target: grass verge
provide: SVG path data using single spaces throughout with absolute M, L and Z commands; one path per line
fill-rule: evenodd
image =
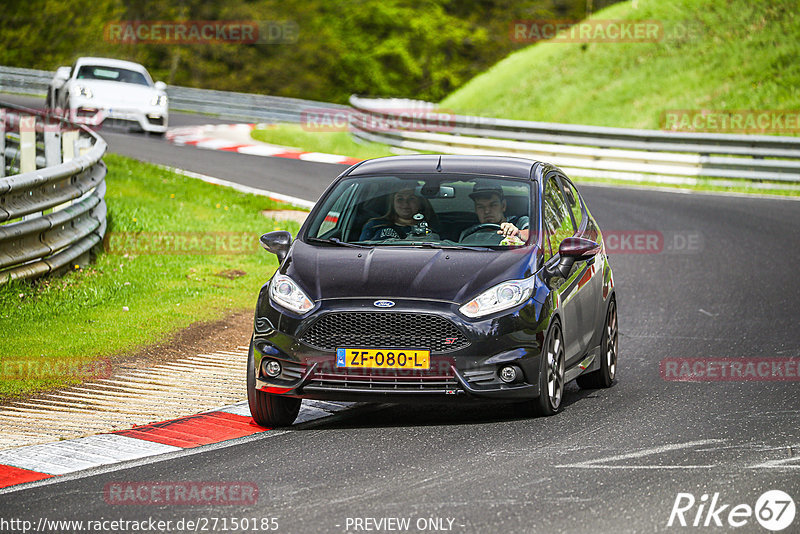
M 583 178 L 578 175 L 569 174 L 570 178 L 578 184 L 584 183 L 589 184 L 607 185 L 632 188 L 639 187 L 670 189 L 686 191 L 717 193 L 727 193 L 783 197 L 800 197 L 800 190 L 778 189 L 766 189 L 747 186 L 747 181 L 742 180 L 742 186 L 726 186 L 714 185 L 713 180 L 701 180 L 696 184 L 674 184 L 651 181 L 638 182 L 622 180 L 590 178 Z
M 800 100 L 800 23 L 796 0 L 776 0 L 769 2 L 754 2 L 749 0 L 640 0 L 615 4 L 594 14 L 590 19 L 654 21 L 664 29 L 655 42 L 540 42 L 512 54 L 472 80 L 441 102 L 441 108 L 469 114 L 524 120 L 654 129 L 661 128 L 664 110 L 783 110 L 796 114 Z M 781 135 L 798 135 L 796 130 Z
M 217 320 L 237 311 L 254 309 L 258 290 L 277 267 L 276 258 L 259 247 L 257 237 L 264 232 L 282 228 L 297 233 L 298 223 L 268 219 L 259 213 L 266 209 L 292 209 L 271 199 L 216 186 L 125 157 L 109 154 L 104 159 L 108 166 L 107 184 L 108 226 L 106 248 L 90 266 L 76 269 L 62 277 L 45 278 L 34 282 L 14 282 L 0 287 L 0 377 L 0 400 L 74 383 L 103 373 L 111 362 L 107 358 L 132 353 L 143 346 L 161 341 L 194 322 Z
M 398 152 L 393 152 L 388 146 L 377 143 L 364 143 L 356 142 L 347 131 L 325 132 L 320 132 L 304 130 L 299 124 L 277 124 L 268 128 L 252 130 L 252 137 L 259 141 L 286 147 L 297 147 L 303 150 L 366 159 L 394 155 Z

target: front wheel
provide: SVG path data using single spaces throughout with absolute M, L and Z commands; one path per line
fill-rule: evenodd
M 543 346 L 539 375 L 539 388 L 540 394 L 536 402 L 536 412 L 544 416 L 551 416 L 561 411 L 564 391 L 565 365 L 565 355 L 562 331 L 558 320 L 553 320 Z
M 584 389 L 590 389 L 607 388 L 611 386 L 615 378 L 616 374 L 618 351 L 618 333 L 617 312 L 615 300 L 611 299 L 609 305 L 604 325 L 604 329 L 601 344 L 601 365 L 599 369 L 588 374 L 577 377 L 576 381 L 579 386 Z
M 255 367 L 253 342 L 251 338 L 248 358 L 247 373 L 247 386 L 248 402 L 251 414 L 256 424 L 268 428 L 290 426 L 298 415 L 301 403 L 301 399 L 270 394 L 257 390 L 255 386 Z

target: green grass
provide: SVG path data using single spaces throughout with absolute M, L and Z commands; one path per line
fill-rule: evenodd
M 800 16 L 796 0 L 755 1 L 751 0 L 639 0 L 637 10 L 627 1 L 595 13 L 594 19 L 658 20 L 664 25 L 664 40 L 654 43 L 538 43 L 512 54 L 446 98 L 439 107 L 461 113 L 523 120 L 659 129 L 664 110 L 800 110 Z
M 376 143 L 364 143 L 356 142 L 347 131 L 321 132 L 305 130 L 299 125 L 293 124 L 279 124 L 263 129 L 257 129 L 252 132 L 252 137 L 259 141 L 287 147 L 296 147 L 303 150 L 352 157 L 360 159 L 367 159 L 397 154 L 387 146 Z
M 247 253 L 190 255 L 135 253 L 118 250 L 100 254 L 92 265 L 74 270 L 63 277 L 52 277 L 33 282 L 14 282 L 0 287 L 0 373 L 0 399 L 18 396 L 75 382 L 100 359 L 128 354 L 142 346 L 167 339 L 171 334 L 195 322 L 219 319 L 235 311 L 253 310 L 259 289 L 276 268 L 276 258 L 257 245 L 257 237 L 264 232 L 281 228 L 297 233 L 298 223 L 270 220 L 259 213 L 263 210 L 291 208 L 267 198 L 243 193 L 176 174 L 155 166 L 109 153 L 104 159 L 107 163 L 108 247 L 118 247 L 122 233 L 190 233 L 195 236 L 223 236 L 229 249 Z M 247 273 L 232 280 L 217 274 L 231 269 Z M 229 240 L 233 237 L 246 238 L 239 242 Z

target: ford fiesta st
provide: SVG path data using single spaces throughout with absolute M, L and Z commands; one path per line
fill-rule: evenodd
M 286 426 L 296 419 L 302 398 L 378 402 L 469 400 L 520 400 L 547 416 L 561 411 L 565 384 L 574 379 L 584 388 L 610 387 L 615 378 L 617 362 L 617 313 L 614 283 L 601 232 L 574 184 L 557 167 L 528 159 L 497 157 L 417 155 L 374 159 L 351 166 L 331 184 L 309 215 L 294 241 L 287 231 L 270 232 L 261 237 L 261 244 L 280 259 L 279 269 L 259 293 L 248 360 L 247 381 L 249 408 L 256 423 L 263 426 Z

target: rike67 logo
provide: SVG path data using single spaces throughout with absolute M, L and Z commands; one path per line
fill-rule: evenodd
M 754 507 L 744 503 L 735 505 L 723 502 L 719 493 L 703 494 L 698 500 L 692 493 L 678 493 L 674 503 L 666 526 L 695 527 L 727 527 L 738 528 L 753 524 L 753 518 L 764 528 L 773 532 L 783 531 L 795 522 L 796 506 L 791 496 L 780 490 L 771 490 L 762 494 L 756 501 Z M 745 529 L 749 532 L 754 530 Z

